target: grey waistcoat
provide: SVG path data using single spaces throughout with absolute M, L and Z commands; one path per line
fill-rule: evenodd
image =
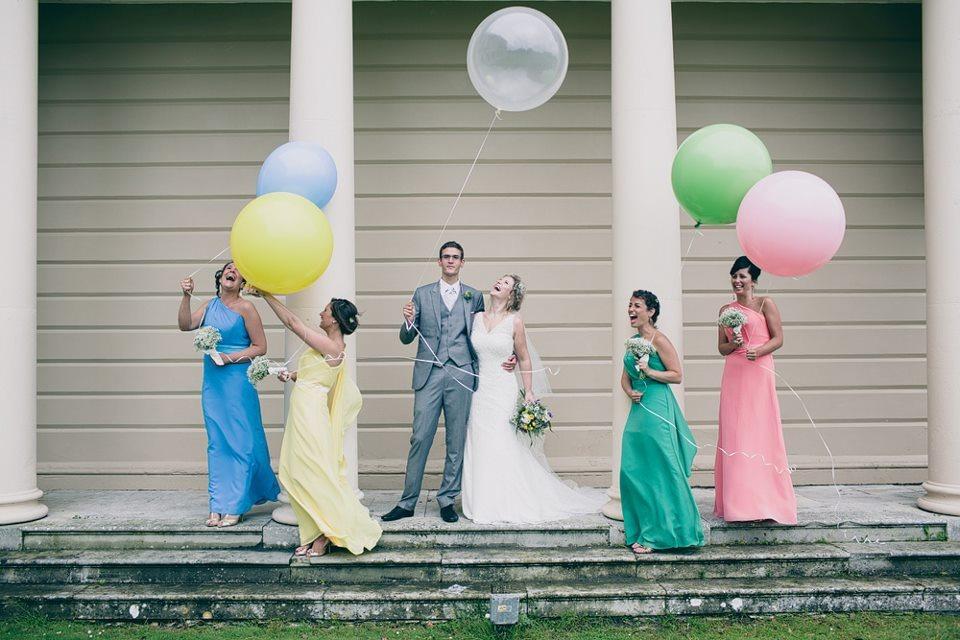
M 437 358 L 442 364 L 451 359 L 458 365 L 463 366 L 470 363 L 472 359 L 470 353 L 466 334 L 467 330 L 463 306 L 464 302 L 462 295 L 457 298 L 452 310 L 448 311 L 445 304 L 440 299 L 439 306 L 441 321 L 441 329 L 439 339 L 439 347 L 437 351 Z

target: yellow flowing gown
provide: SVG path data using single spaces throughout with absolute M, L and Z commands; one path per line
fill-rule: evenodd
M 347 465 L 343 450 L 343 434 L 356 418 L 362 406 L 362 397 L 355 383 L 346 373 L 345 366 L 331 367 L 322 354 L 310 348 L 299 358 L 297 379 L 291 397 L 280 456 L 279 479 L 290 500 L 298 521 L 301 545 L 310 543 L 323 533 L 334 545 L 346 548 L 355 555 L 374 548 L 382 534 L 381 528 L 357 498 L 347 477 Z

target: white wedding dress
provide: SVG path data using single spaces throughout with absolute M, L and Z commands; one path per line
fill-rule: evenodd
M 468 424 L 462 476 L 462 504 L 465 517 L 482 524 L 531 524 L 561 520 L 574 516 L 597 513 L 607 500 L 605 493 L 599 490 L 569 486 L 552 472 L 542 451 L 542 444 L 518 433 L 510 421 L 516 409 L 519 388 L 516 374 L 502 369 L 502 364 L 514 351 L 514 315 L 509 315 L 488 332 L 481 313 L 474 318 L 471 340 L 479 362 L 479 385 L 473 396 Z

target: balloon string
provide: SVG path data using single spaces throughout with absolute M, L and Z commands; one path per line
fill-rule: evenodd
M 407 330 L 412 329 L 417 333 L 420 343 L 427 347 L 433 357 L 433 360 L 405 357 L 403 359 L 415 362 L 426 362 L 438 366 L 458 384 L 473 394 L 473 389 L 465 385 L 458 379 L 446 370 L 453 369 L 473 377 L 479 378 L 479 374 L 467 370 L 455 365 L 449 365 L 440 361 L 438 356 L 431 346 L 429 342 L 422 334 L 416 324 L 412 323 L 407 323 Z M 559 374 L 561 370 L 545 367 L 535 370 L 531 370 L 530 373 L 539 373 L 543 372 L 555 376 Z M 514 370 L 514 373 L 526 373 L 526 370 Z
M 222 250 L 186 277 L 191 278 L 208 265 L 228 251 L 230 250 L 230 246 L 228 246 Z
M 691 239 L 683 256 L 681 260 L 680 271 L 682 273 L 686 263 L 695 241 L 697 237 L 704 237 L 703 232 L 699 230 L 699 222 L 693 229 L 694 233 L 692 235 Z
M 225 253 L 230 250 L 230 246 L 228 246 L 222 250 L 191 273 L 187 275 L 187 278 L 192 278 L 198 273 L 205 268 L 214 261 Z M 195 295 L 191 292 L 187 294 L 191 297 Z
M 451 221 L 481 154 L 497 120 L 501 119 L 501 109 L 495 109 L 493 116 L 454 201 L 430 251 L 431 256 L 436 252 Z M 447 366 L 441 362 L 436 354 L 414 324 L 406 322 L 407 330 L 414 329 L 417 333 L 421 343 L 426 345 L 434 359 L 431 363 L 438 366 L 458 384 L 469 392 L 473 393 L 472 387 L 468 387 L 447 371 Z M 422 269 L 419 276 L 414 290 L 420 287 L 429 264 L 428 262 Z M 474 373 L 455 366 L 451 367 L 469 375 L 477 377 Z M 407 359 L 417 361 L 416 357 Z
M 854 542 L 880 544 L 879 538 L 872 538 L 868 535 L 860 537 L 850 535 L 841 528 L 844 523 L 862 527 L 867 526 L 860 523 L 841 520 L 839 511 L 842 500 L 842 495 L 836 477 L 835 457 L 800 395 L 781 374 L 772 369 L 758 363 L 759 367 L 773 374 L 783 382 L 800 403 L 807 418 L 827 452 L 830 460 L 832 485 L 837 495 L 837 501 L 834 506 L 834 512 L 837 520 L 836 524 L 817 521 L 811 521 L 804 524 L 805 527 L 816 525 L 831 527 L 835 526 L 838 531 L 842 531 L 845 540 Z M 678 435 L 699 451 L 703 447 L 712 447 L 726 457 L 742 456 L 748 460 L 759 459 L 762 465 L 772 467 L 779 476 L 784 473 L 793 474 L 796 470 L 796 466 L 780 466 L 774 463 L 768 462 L 763 454 L 739 450 L 729 451 L 718 445 L 699 445 L 680 431 L 676 424 L 643 404 L 642 400 L 639 404 L 644 410 L 658 418 L 675 430 Z
M 436 252 L 443 237 L 460 201 L 471 176 L 477 164 L 483 149 L 492 131 L 497 120 L 501 119 L 501 109 L 496 109 L 489 125 L 463 182 L 460 188 L 446 219 L 430 252 L 430 257 Z M 422 285 L 424 274 L 429 266 L 429 262 L 422 270 L 419 276 L 415 289 Z
M 287 360 L 281 363 L 281 366 L 285 367 L 290 364 L 299 353 L 307 346 L 305 342 L 302 342 L 300 346 L 293 353 Z M 346 356 L 345 352 L 340 354 L 340 359 Z M 323 356 L 326 358 L 332 360 L 338 358 L 328 358 L 327 356 Z
M 742 456 L 749 460 L 759 458 L 763 466 L 772 466 L 778 475 L 785 473 L 792 474 L 795 469 L 788 465 L 783 467 L 767 461 L 764 454 L 744 451 L 728 451 L 718 445 L 700 445 L 681 432 L 674 422 L 668 419 L 644 405 L 641 397 L 641 401 L 637 404 L 646 411 L 658 418 L 671 427 L 676 431 L 678 435 L 699 451 L 702 447 L 712 447 L 727 457 Z M 646 389 L 646 384 L 644 381 L 644 386 Z
M 833 508 L 837 521 L 835 526 L 839 532 L 845 522 L 859 526 L 865 526 L 858 523 L 840 520 L 840 509 L 843 499 L 836 474 L 836 465 L 834 455 L 821 431 L 812 416 L 803 398 L 783 376 L 775 370 L 764 365 L 754 361 L 757 366 L 771 373 L 783 383 L 798 401 L 809 422 L 828 455 L 830 462 L 831 484 L 837 495 L 837 500 Z M 861 537 L 851 536 L 845 531 L 843 533 L 845 540 L 863 543 L 880 543 L 879 538 L 871 539 L 869 535 Z M 804 526 L 816 525 L 833 526 L 833 524 L 816 521 L 811 521 Z M 734 352 L 745 353 L 750 347 L 746 345 Z M 737 454 L 746 452 L 733 452 Z

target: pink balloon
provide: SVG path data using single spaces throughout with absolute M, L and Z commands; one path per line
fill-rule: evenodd
M 740 205 L 736 224 L 738 240 L 745 254 L 761 269 L 780 276 L 801 276 L 811 273 L 825 264 L 835 255 L 843 240 L 845 229 L 845 214 L 840 198 L 829 184 L 817 176 L 802 171 L 784 171 L 774 173 L 758 181 L 747 193 Z

